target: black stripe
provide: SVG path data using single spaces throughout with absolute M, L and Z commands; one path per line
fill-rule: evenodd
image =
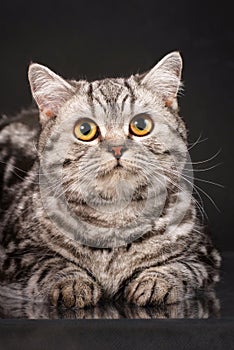
M 98 103 L 103 109 L 106 114 L 106 108 L 99 99 L 98 97 L 93 96 L 93 98 L 97 103 L 98 101 Z
M 132 97 L 136 98 L 134 96 L 132 87 L 130 85 L 127 80 L 124 80 L 124 85 L 126 86 L 129 91 L 131 95 L 131 97 Z
M 74 160 L 70 159 L 68 159 L 68 158 L 64 160 L 63 165 L 64 169 L 67 165 L 68 167 L 72 162 Z
M 10 267 L 12 259 L 13 258 L 9 257 L 4 261 L 2 269 L 4 271 L 8 270 L 9 266 Z
M 134 114 L 134 110 L 135 96 L 132 88 L 126 79 L 124 82 L 125 87 L 126 86 L 130 93 L 131 98 L 130 103 L 131 109 L 131 113 Z
M 34 264 L 31 264 L 23 268 L 22 268 L 20 263 L 17 267 L 16 265 L 15 271 L 17 271 L 14 275 L 14 280 L 21 281 L 19 282 L 24 282 L 26 287 L 28 280 L 28 276 L 30 276 L 32 272 L 32 267 L 35 263 L 34 261 Z
M 129 96 L 129 94 L 126 94 L 122 101 L 121 108 L 121 112 L 123 112 L 125 103 L 126 101 Z
M 128 252 L 132 245 L 132 243 L 128 243 L 126 247 L 126 251 Z
M 91 110 L 93 116 L 95 116 L 95 109 L 93 101 L 93 87 L 92 83 L 89 83 L 89 87 L 87 92 L 88 100 Z
M 117 257 L 119 253 L 118 250 L 112 250 L 108 252 L 111 253 L 113 251 L 112 255 L 109 261 L 108 262 L 107 267 L 106 265 L 105 271 L 108 272 L 110 270 L 112 266 L 111 265 L 116 258 L 116 255 Z M 107 249 L 111 249 L 109 248 L 107 248 Z M 105 249 L 106 251 L 106 247 Z
M 198 284 L 199 282 L 199 280 L 195 272 L 194 271 L 194 267 L 190 266 L 189 263 L 182 261 L 181 263 L 186 266 L 188 270 L 192 273 L 192 275 L 195 279 Z
M 165 295 L 163 299 L 164 303 L 167 304 L 168 298 L 170 294 L 170 293 L 174 287 L 175 286 L 171 286 Z
M 77 297 L 75 287 L 76 283 L 76 279 L 75 281 L 74 279 L 72 287 L 74 299 L 75 299 L 73 306 L 74 306 L 74 303 L 76 306 Z
M 37 281 L 37 284 L 40 284 L 47 276 L 50 271 L 49 266 L 45 266 L 45 267 L 41 273 Z
M 113 102 L 116 103 L 118 98 L 121 94 L 122 92 L 122 88 L 119 88 L 119 89 L 115 96 L 114 97 Z
M 93 87 L 92 83 L 89 83 L 88 93 L 87 91 L 88 96 L 91 100 L 92 102 L 93 98 L 92 95 L 93 97 Z
M 149 299 L 149 303 L 151 303 L 152 302 L 152 298 L 154 293 L 157 280 L 155 277 L 154 281 L 151 291 L 151 293 Z
M 101 88 L 99 88 L 100 93 L 102 94 L 106 101 L 107 102 L 109 102 L 109 99 Z
M 89 286 L 91 290 L 91 302 L 93 306 L 95 306 L 94 297 L 94 283 L 90 283 L 92 284 L 89 284 Z

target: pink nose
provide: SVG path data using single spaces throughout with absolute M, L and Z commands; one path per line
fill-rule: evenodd
M 120 157 L 121 157 L 123 153 L 126 148 L 122 145 L 118 146 L 112 146 L 111 148 L 111 152 L 113 152 L 113 156 L 114 155 L 116 159 L 120 159 Z

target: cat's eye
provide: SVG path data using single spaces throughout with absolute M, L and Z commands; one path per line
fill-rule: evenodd
M 140 136 L 139 137 L 148 135 L 152 130 L 153 128 L 153 122 L 149 115 L 144 113 L 143 113 L 136 115 L 131 121 L 129 127 L 129 129 L 130 133 L 136 136 Z
M 91 141 L 98 137 L 99 133 L 99 131 L 98 127 L 96 123 L 90 119 L 82 119 L 76 123 L 74 127 L 74 135 L 75 135 L 77 139 L 88 142 L 89 141 Z

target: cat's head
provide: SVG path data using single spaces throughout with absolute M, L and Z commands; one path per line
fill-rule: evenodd
M 48 182 L 56 173 L 56 177 L 48 187 L 48 191 L 57 184 L 57 194 L 64 197 L 72 210 L 86 221 L 102 227 L 121 227 L 130 222 L 145 222 L 147 217 L 152 220 L 152 210 L 160 216 L 165 207 L 170 191 L 176 183 L 178 174 L 182 170 L 186 154 L 186 129 L 184 123 L 178 114 L 177 96 L 181 86 L 182 59 L 177 51 L 166 56 L 147 73 L 140 75 L 133 75 L 128 78 L 115 78 L 89 82 L 85 81 L 65 80 L 44 66 L 32 63 L 29 69 L 29 79 L 33 96 L 39 108 L 42 128 L 39 144 L 42 166 L 46 169 Z M 153 200 L 149 208 L 145 210 L 148 200 Z

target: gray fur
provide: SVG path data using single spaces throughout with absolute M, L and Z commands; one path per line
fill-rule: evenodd
M 90 83 L 86 81 L 66 81 L 45 67 L 34 63 L 29 68 L 29 78 L 33 95 L 38 105 L 40 124 L 34 129 L 19 116 L 17 121 L 2 122 L 0 137 L 3 181 L 2 190 L 3 195 L 0 230 L 1 247 L 0 266 L 1 284 L 15 289 L 15 284 L 20 285 L 20 295 L 24 300 L 50 301 L 54 306 L 62 302 L 66 307 L 96 305 L 101 298 L 115 299 L 123 298 L 128 302 L 142 306 L 150 304 L 171 304 L 193 296 L 196 290 L 206 288 L 218 280 L 220 256 L 203 230 L 197 218 L 196 206 L 186 182 L 181 181 L 187 157 L 187 135 L 185 125 L 178 113 L 177 96 L 180 85 L 182 62 L 179 53 L 175 52 L 166 56 L 148 74 L 127 78 L 107 79 Z M 101 136 L 89 142 L 80 141 L 73 135 L 73 125 L 80 118 L 89 118 L 95 121 L 99 127 Z M 129 124 L 132 118 L 139 113 L 148 113 L 151 117 L 155 126 L 149 135 L 142 137 L 129 135 Z M 18 153 L 29 154 L 32 163 L 18 178 L 12 170 L 20 167 L 16 161 Z M 119 161 L 121 168 L 116 169 L 117 159 L 108 151 L 111 146 L 125 144 L 127 150 Z M 27 120 L 35 111 L 23 112 Z

